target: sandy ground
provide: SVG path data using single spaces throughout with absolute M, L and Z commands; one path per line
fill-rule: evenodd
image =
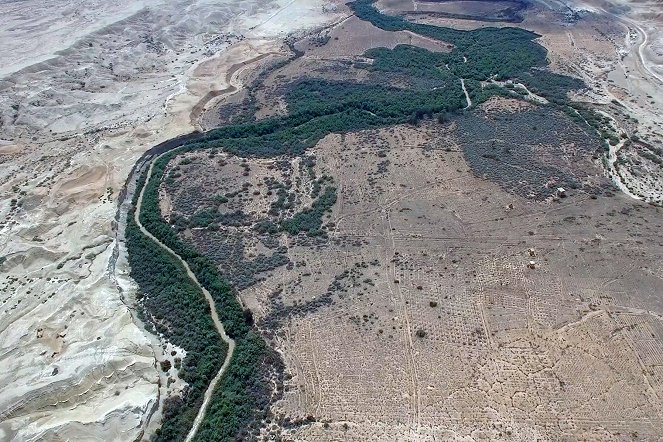
M 227 1 L 163 2 L 150 0 L 110 2 L 0 2 L 4 26 L 0 33 L 0 57 L 4 62 L 0 72 L 0 209 L 0 440 L 126 440 L 140 438 L 167 389 L 158 387 L 157 360 L 168 344 L 146 334 L 127 306 L 133 302 L 134 287 L 113 228 L 119 191 L 136 159 L 150 146 L 191 130 L 190 111 L 208 90 L 227 88 L 225 72 L 233 65 L 268 52 L 283 51 L 279 40 L 290 32 L 316 26 L 338 18 L 337 6 L 320 1 Z
M 315 155 L 317 176 L 332 175 L 339 194 L 328 220 L 329 242 L 279 237 L 291 264 L 261 273 L 256 283 L 240 291 L 240 298 L 273 337 L 286 365 L 286 394 L 273 408 L 276 419 L 268 438 L 276 432 L 279 417 L 297 422 L 282 432 L 283 440 L 315 441 L 552 440 L 612 441 L 661 439 L 663 386 L 661 374 L 662 336 L 660 209 L 630 198 L 648 199 L 633 191 L 640 176 L 610 175 L 624 193 L 613 194 L 599 159 L 579 153 L 589 142 L 561 129 L 545 143 L 531 141 L 536 159 L 553 164 L 573 164 L 589 174 L 582 179 L 609 189 L 604 196 L 574 195 L 539 202 L 507 191 L 472 169 L 458 140 L 457 121 L 443 128 L 436 124 L 414 128 L 406 126 L 326 137 L 307 153 Z M 655 134 L 661 95 L 654 78 L 635 80 L 638 51 L 637 39 L 626 43 L 624 25 L 605 12 L 579 8 L 564 11 L 547 7 L 533 11 L 523 26 L 543 34 L 540 40 L 549 50 L 552 69 L 584 78 L 591 87 L 575 98 L 592 102 L 613 121 L 615 132 Z M 242 173 L 241 158 L 214 160 L 199 152 L 188 156 L 196 161 L 163 207 L 199 207 L 195 195 L 230 194 L 248 185 L 258 192 L 248 192 L 242 210 L 250 214 L 263 214 L 277 197 L 258 188 L 266 179 L 292 183 L 298 198 L 306 182 L 295 159 L 290 166 L 268 167 L 264 160 L 248 160 L 247 174 Z M 192 230 L 191 240 L 228 270 L 228 262 L 248 262 L 258 254 L 257 238 L 242 236 L 239 255 L 226 258 L 235 230 L 223 225 L 221 233 Z M 296 62 L 270 75 L 282 82 L 300 72 L 315 76 L 314 68 L 331 57 L 351 57 L 331 31 L 329 44 L 310 50 Z M 387 45 L 387 38 L 348 19 L 334 28 L 347 27 L 348 46 Z M 480 106 L 488 114 L 524 110 L 534 104 L 493 101 Z M 633 88 L 610 83 L 610 75 L 622 68 Z M 611 148 L 609 162 L 616 165 L 627 143 L 623 139 Z M 493 132 L 496 140 L 512 137 L 502 130 Z M 524 166 L 535 178 L 539 165 Z M 529 92 L 530 103 L 543 100 Z M 546 186 L 560 179 L 553 175 Z
M 244 305 L 252 310 L 257 323 L 283 357 L 286 373 L 283 399 L 273 404 L 274 422 L 263 431 L 264 440 L 321 441 L 592 441 L 661 440 L 663 342 L 662 251 L 660 210 L 616 192 L 593 198 L 582 190 L 563 197 L 538 200 L 512 191 L 525 184 L 506 188 L 502 177 L 484 178 L 465 157 L 469 146 L 458 138 L 472 124 L 507 113 L 514 122 L 518 113 L 535 111 L 534 103 L 496 98 L 480 106 L 472 120 L 397 126 L 325 137 L 305 155 L 315 156 L 315 176 L 333 176 L 338 199 L 325 219 L 330 239 L 309 239 L 281 234 L 270 236 L 271 246 L 250 227 L 221 225 L 219 232 L 195 227 L 182 235 L 226 270 L 230 265 L 247 265 L 259 254 L 273 257 L 277 246 L 285 247 L 290 263 L 249 276 L 256 281 L 238 292 Z M 310 204 L 306 169 L 300 167 L 303 157 L 259 159 L 191 152 L 170 163 L 170 171 L 181 165 L 186 170 L 174 185 L 163 185 L 177 214 L 188 216 L 207 204 L 206 196 L 235 193 L 249 184 L 245 197 L 222 210 L 238 209 L 260 220 L 279 196 L 267 191 L 265 183 L 292 181 L 296 211 Z M 519 141 L 541 153 L 532 166 L 571 164 L 584 182 L 609 186 L 600 164 L 591 160 L 592 151 L 577 148 L 583 137 L 529 138 L 527 127 L 505 125 L 471 143 L 511 138 L 517 131 Z M 538 114 L 540 124 L 552 117 Z M 548 184 L 532 177 L 536 187 Z
M 125 440 L 140 437 L 160 399 L 170 391 L 158 387 L 156 363 L 167 344 L 145 333 L 130 313 L 134 287 L 113 228 L 117 195 L 136 159 L 150 146 L 193 129 L 190 112 L 208 91 L 241 86 L 241 75 L 227 75 L 234 65 L 270 53 L 285 51 L 278 40 L 291 31 L 317 26 L 343 17 L 344 6 L 320 0 L 165 1 L 157 0 L 108 2 L 71 0 L 64 2 L 27 0 L 19 3 L 0 0 L 0 43 L 0 176 L 0 426 L 0 440 L 68 439 L 73 440 Z M 565 66 L 583 78 L 592 79 L 591 99 L 605 104 L 617 99 L 638 122 L 633 130 L 646 142 L 660 146 L 663 135 L 661 89 L 660 4 L 650 1 L 638 3 L 589 1 L 572 5 L 576 11 L 590 11 L 602 20 L 601 33 L 608 22 L 616 31 L 601 35 L 588 26 L 553 21 L 545 14 L 523 25 L 543 32 L 542 43 L 550 49 L 553 67 Z M 628 185 L 644 193 L 637 176 L 630 174 Z M 546 23 L 558 33 L 544 33 Z M 558 11 L 567 6 L 549 1 Z M 114 267 L 113 251 L 121 252 Z M 656 200 L 656 193 L 642 196 Z M 646 175 L 656 183 L 657 175 Z

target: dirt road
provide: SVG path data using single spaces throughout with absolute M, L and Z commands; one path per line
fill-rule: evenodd
M 136 208 L 135 215 L 135 221 L 143 234 L 144 234 L 177 259 L 185 269 L 188 276 L 202 292 L 209 305 L 213 321 L 216 328 L 223 341 L 228 345 L 228 350 L 223 365 L 210 383 L 204 395 L 204 399 L 192 426 L 187 436 L 186 441 L 191 441 L 195 435 L 204 417 L 212 395 L 216 385 L 227 369 L 232 358 L 235 346 L 235 341 L 226 334 L 222 323 L 219 319 L 213 298 L 209 292 L 201 285 L 188 265 L 181 257 L 151 234 L 140 222 L 140 215 L 145 188 L 152 176 L 153 166 L 160 156 L 153 159 L 150 164 L 145 183 L 141 189 Z

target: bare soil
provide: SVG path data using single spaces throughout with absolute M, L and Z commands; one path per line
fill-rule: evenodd
M 646 438 L 659 438 L 661 379 L 657 373 L 658 354 L 663 355 L 663 302 L 655 295 L 663 289 L 660 210 L 615 192 L 592 193 L 593 186 L 613 188 L 590 152 L 568 148 L 578 140 L 568 129 L 558 134 L 556 142 L 543 146 L 527 127 L 516 126 L 521 143 L 540 146 L 539 169 L 577 167 L 592 184 L 568 190 L 564 198 L 532 196 L 504 183 L 509 177 L 486 176 L 468 157 L 476 146 L 464 140 L 462 120 L 442 125 L 431 122 L 420 127 L 404 126 L 325 137 L 309 154 L 315 156 L 315 176 L 332 176 L 339 199 L 326 219 L 328 238 L 292 237 L 286 234 L 257 235 L 250 226 L 221 226 L 219 231 L 185 230 L 181 234 L 219 262 L 221 271 L 228 270 L 226 261 L 251 262 L 282 247 L 288 259 L 279 266 L 258 271 L 239 293 L 244 304 L 252 309 L 258 324 L 284 357 L 288 382 L 284 399 L 273 406 L 282 436 L 295 440 L 364 440 L 369 433 L 379 440 L 476 437 L 555 440 L 564 437 L 587 440 L 620 440 L 624 433 Z M 186 207 L 201 207 L 203 200 L 190 199 L 195 189 L 206 189 L 208 195 L 249 188 L 237 205 L 256 221 L 264 219 L 274 199 L 259 182 L 291 178 L 297 198 L 294 210 L 307 206 L 305 174 L 299 173 L 298 159 L 211 158 L 199 154 L 169 191 L 180 216 L 189 216 Z M 495 121 L 532 112 L 509 101 L 492 101 L 478 117 Z M 545 192 L 550 178 L 531 174 L 532 183 Z M 227 248 L 233 237 L 243 247 Z

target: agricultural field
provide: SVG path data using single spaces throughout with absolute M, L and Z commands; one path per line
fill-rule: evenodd
M 569 100 L 573 93 L 587 87 L 582 81 L 523 66 L 539 61 L 527 35 L 514 33 L 522 58 L 504 69 L 501 79 L 484 75 L 499 62 L 489 57 L 468 62 L 456 52 L 491 30 L 465 35 L 426 26 L 411 28 L 376 16 L 367 8 L 361 21 L 351 18 L 313 37 L 290 43 L 296 52 L 289 62 L 275 62 L 256 77 L 251 92 L 228 103 L 222 100 L 208 110 L 208 119 L 224 115 L 246 124 L 220 130 L 158 161 L 160 183 L 151 187 L 160 221 L 150 221 L 170 244 L 187 244 L 184 254 L 205 257 L 234 290 L 257 333 L 280 357 L 270 381 L 274 388 L 256 438 L 283 440 L 560 440 L 651 440 L 662 436 L 661 378 L 663 286 L 662 208 L 624 195 L 606 168 L 611 135 L 607 117 L 590 106 Z M 338 29 L 344 26 L 358 30 L 356 46 Z M 410 33 L 427 44 L 401 43 Z
M 663 288 L 660 276 L 663 245 L 657 233 L 661 226 L 660 209 L 618 195 L 589 154 L 570 149 L 579 135 L 560 131 L 556 142 L 545 144 L 519 117 L 532 110 L 512 111 L 488 102 L 474 117 L 494 121 L 508 117 L 515 121 L 520 144 L 530 143 L 547 152 L 541 174 L 518 186 L 519 175 L 484 178 L 485 165 L 471 161 L 476 145 L 463 142 L 463 121 L 438 122 L 327 136 L 303 157 L 266 159 L 196 153 L 182 155 L 169 166 L 183 175 L 162 186 L 165 218 L 183 226 L 180 235 L 213 260 L 224 275 L 237 286 L 242 303 L 252 311 L 259 328 L 284 357 L 286 375 L 284 398 L 273 406 L 280 420 L 277 432 L 294 440 L 365 440 L 366 433 L 385 440 L 406 439 L 415 433 L 426 438 L 483 434 L 491 440 L 506 437 L 555 439 L 561 435 L 574 439 L 609 440 L 636 433 L 648 439 L 659 435 L 661 412 L 655 399 L 663 387 L 657 371 L 663 349 L 659 316 L 663 302 L 653 295 Z M 319 182 L 334 184 L 337 200 L 322 216 L 322 235 L 293 234 L 266 229 L 312 205 Z M 570 164 L 588 164 L 563 199 L 549 194 L 565 178 Z M 205 207 L 219 207 L 217 218 L 204 228 L 194 215 Z M 539 194 L 527 191 L 537 180 Z M 510 163 L 507 157 L 487 161 Z M 523 165 L 515 162 L 508 166 L 517 170 Z

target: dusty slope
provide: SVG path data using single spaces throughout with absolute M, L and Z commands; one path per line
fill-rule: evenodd
M 0 4 L 5 27 L 1 34 L 0 57 L 6 61 L 0 74 L 0 183 L 0 260 L 2 304 L 0 312 L 0 439 L 28 440 L 62 438 L 68 439 L 125 440 L 139 437 L 158 401 L 157 372 L 154 358 L 162 344 L 146 336 L 125 306 L 132 301 L 133 284 L 126 276 L 126 262 L 120 254 L 119 267 L 115 272 L 113 254 L 118 245 L 113 227 L 118 192 L 136 159 L 151 145 L 191 130 L 189 112 L 209 88 L 223 88 L 228 66 L 267 52 L 284 51 L 277 39 L 294 30 L 316 25 L 335 17 L 323 3 L 297 1 L 157 2 L 42 3 L 36 1 Z

